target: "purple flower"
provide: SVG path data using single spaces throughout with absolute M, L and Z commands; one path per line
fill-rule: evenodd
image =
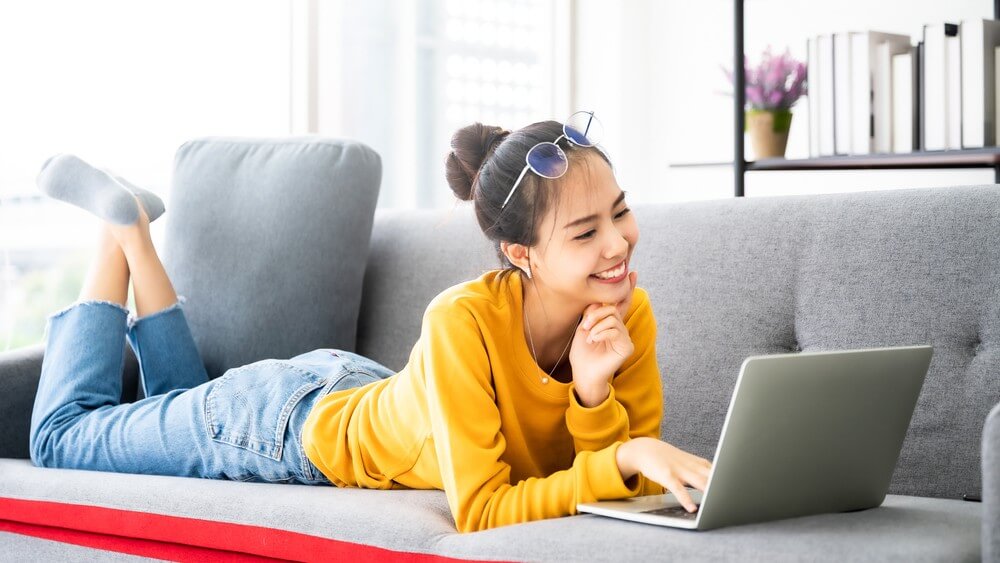
M 792 58 L 788 48 L 779 56 L 775 57 L 769 45 L 761 55 L 760 63 L 756 66 L 751 66 L 748 59 L 744 56 L 745 93 L 747 109 L 781 110 L 788 109 L 803 95 L 807 94 L 807 69 L 805 64 Z M 728 81 L 733 82 L 732 72 L 726 68 L 721 67 Z

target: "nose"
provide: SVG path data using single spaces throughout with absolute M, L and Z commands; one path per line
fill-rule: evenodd
M 606 245 L 606 258 L 610 260 L 614 258 L 624 259 L 627 255 L 631 243 L 618 228 L 609 229 L 610 235 L 610 240 Z

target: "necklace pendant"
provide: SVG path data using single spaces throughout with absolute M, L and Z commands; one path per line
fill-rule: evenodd
M 542 376 L 541 381 L 543 384 L 547 384 L 549 380 L 549 378 L 547 377 L 543 377 Z

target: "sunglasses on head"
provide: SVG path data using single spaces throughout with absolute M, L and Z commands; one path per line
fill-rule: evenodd
M 554 179 L 562 176 L 568 171 L 568 159 L 562 148 L 558 146 L 558 142 L 564 138 L 569 142 L 581 147 L 594 147 L 599 140 L 603 132 L 603 127 L 591 111 L 578 111 L 570 116 L 563 125 L 563 133 L 554 142 L 541 142 L 533 146 L 526 154 L 526 164 L 500 208 L 504 208 L 529 170 L 545 178 Z

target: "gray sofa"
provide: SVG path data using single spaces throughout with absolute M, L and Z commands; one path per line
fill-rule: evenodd
M 0 552 L 15 559 L 119 557 L 112 550 L 142 557 L 189 559 L 224 551 L 290 559 L 374 558 L 565 561 L 726 560 L 1000 560 L 1000 266 L 1000 186 L 981 186 L 661 204 L 633 205 L 641 233 L 633 264 L 651 297 L 658 324 L 657 353 L 663 381 L 663 439 L 707 458 L 713 455 L 740 364 L 749 355 L 930 343 L 934 356 L 884 505 L 867 511 L 813 516 L 699 533 L 585 515 L 538 521 L 467 534 L 457 534 L 443 491 L 344 489 L 37 468 L 28 459 L 28 428 L 43 346 L 0 353 Z M 179 149 L 168 212 L 165 262 L 180 294 L 210 375 L 264 357 L 286 357 L 318 347 L 350 348 L 398 371 L 418 337 L 423 307 L 440 291 L 499 264 L 466 203 L 444 211 L 383 210 L 364 216 L 378 191 L 380 159 L 362 144 L 326 139 L 295 138 L 286 140 L 202 139 Z M 142 397 L 131 353 L 122 380 L 125 401 Z M 229 213 L 234 188 L 257 195 Z M 275 278 L 269 264 L 295 276 Z M 961 500 L 966 494 L 983 496 L 983 503 Z

